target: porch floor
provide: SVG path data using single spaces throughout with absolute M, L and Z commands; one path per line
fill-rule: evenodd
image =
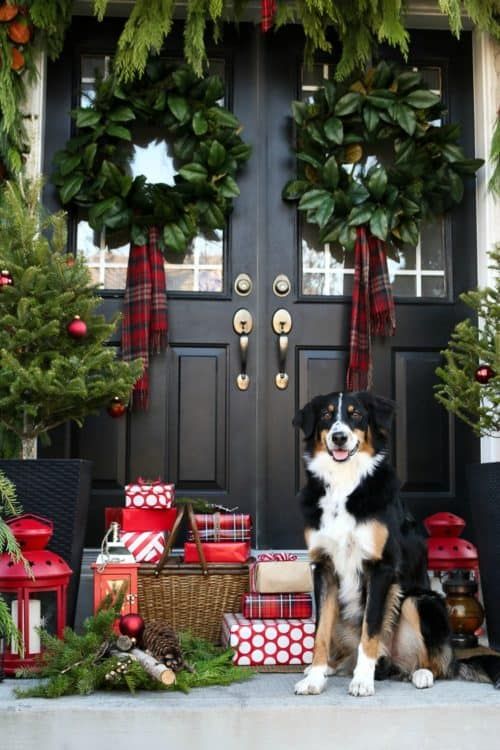
M 293 684 L 299 677 L 295 674 L 259 674 L 249 681 L 226 687 L 207 688 L 193 691 L 188 695 L 180 693 L 140 693 L 135 696 L 104 692 L 85 697 L 69 697 L 55 700 L 35 699 L 16 699 L 12 692 L 18 681 L 8 680 L 0 684 L 0 747 L 12 750 L 136 750 L 140 748 L 191 748 L 195 750 L 251 750 L 289 750 L 296 748 L 315 750 L 327 745 L 331 748 L 383 750 L 491 750 L 500 746 L 500 692 L 490 685 L 459 682 L 439 682 L 430 690 L 417 690 L 411 684 L 387 681 L 376 684 L 376 696 L 356 699 L 347 694 L 348 678 L 331 677 L 325 693 L 320 696 L 299 697 L 293 694 Z

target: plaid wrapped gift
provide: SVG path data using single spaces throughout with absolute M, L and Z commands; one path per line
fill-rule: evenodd
M 312 619 L 277 619 L 251 620 L 246 618 L 241 614 L 226 613 L 223 617 L 222 634 L 222 643 L 234 650 L 233 662 L 237 665 L 249 665 L 253 666 L 266 665 L 272 666 L 295 665 L 304 665 L 312 663 L 314 642 L 315 624 Z
M 160 479 L 154 481 L 144 480 L 141 476 L 133 483 L 125 486 L 125 507 L 157 509 L 158 508 L 170 508 L 174 504 L 175 498 L 175 485 L 162 482 Z
M 212 514 L 195 514 L 195 519 L 199 533 L 202 542 L 249 542 L 251 538 L 252 523 L 250 515 L 229 513 L 223 514 L 217 512 Z M 193 541 L 194 537 L 191 529 L 189 535 L 189 541 Z
M 284 618 L 311 618 L 312 614 L 312 596 L 307 593 L 285 594 L 262 594 L 250 592 L 242 595 L 242 612 L 243 616 L 249 619 Z
M 136 562 L 143 562 L 154 563 L 158 562 L 165 548 L 165 532 L 153 532 L 149 531 L 141 532 L 121 532 L 120 539 L 133 556 Z

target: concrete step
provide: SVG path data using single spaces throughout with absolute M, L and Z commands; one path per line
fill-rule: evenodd
M 230 686 L 199 689 L 187 695 L 178 692 L 129 694 L 99 693 L 85 697 L 70 697 L 52 700 L 14 698 L 12 690 L 20 681 L 8 680 L 0 684 L 0 750 L 150 750 L 154 749 L 233 750 L 374 750 L 497 750 L 500 746 L 500 692 L 489 685 L 455 681 L 439 682 L 431 689 L 417 690 L 411 684 L 388 681 L 377 683 L 374 697 L 354 698 L 347 694 L 348 678 L 330 677 L 326 692 L 319 696 L 294 696 L 293 687 L 299 676 L 295 674 L 259 674 L 249 681 Z

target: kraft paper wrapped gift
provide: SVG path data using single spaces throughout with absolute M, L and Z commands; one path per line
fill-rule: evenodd
M 285 553 L 271 553 L 260 555 L 250 567 L 250 591 L 265 594 L 288 593 L 305 593 L 313 590 L 313 583 L 311 566 L 308 560 L 298 560 L 296 555 Z

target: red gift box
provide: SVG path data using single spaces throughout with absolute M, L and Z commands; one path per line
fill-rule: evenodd
M 250 543 L 246 542 L 212 542 L 202 544 L 206 562 L 209 563 L 243 563 L 247 561 L 251 553 Z M 200 562 L 195 542 L 186 542 L 184 546 L 184 563 L 198 563 Z
M 234 650 L 233 662 L 239 666 L 248 665 L 254 666 L 265 665 L 281 666 L 286 665 L 304 665 L 312 663 L 314 642 L 315 624 L 312 619 L 277 619 L 251 620 L 246 618 L 241 614 L 226 613 L 223 617 L 222 634 L 222 643 Z
M 281 618 L 302 618 L 307 619 L 312 617 L 312 596 L 306 593 L 296 594 L 261 594 L 253 593 L 246 593 L 242 595 L 242 610 L 243 616 L 250 619 Z
M 152 481 L 145 481 L 140 477 L 133 483 L 125 486 L 125 506 L 133 508 L 146 508 L 153 509 L 170 508 L 174 504 L 175 498 L 175 485 L 162 482 L 161 480 Z
M 174 524 L 177 513 L 177 508 L 167 509 L 165 508 L 152 510 L 150 509 L 126 508 L 114 507 L 105 509 L 105 524 L 107 529 L 114 520 L 119 524 L 121 531 L 142 532 L 147 531 L 151 532 L 170 531 Z
M 252 523 L 250 515 L 244 514 L 234 514 L 230 513 L 222 514 L 217 512 L 212 514 L 195 514 L 195 519 L 198 529 L 201 541 L 206 542 L 249 542 L 251 538 Z M 188 536 L 189 541 L 193 541 L 194 537 L 191 529 Z
M 155 563 L 159 561 L 165 548 L 165 532 L 161 531 L 160 532 L 146 531 L 141 532 L 133 531 L 120 533 L 120 539 L 129 551 L 133 555 L 136 562 L 142 562 Z

